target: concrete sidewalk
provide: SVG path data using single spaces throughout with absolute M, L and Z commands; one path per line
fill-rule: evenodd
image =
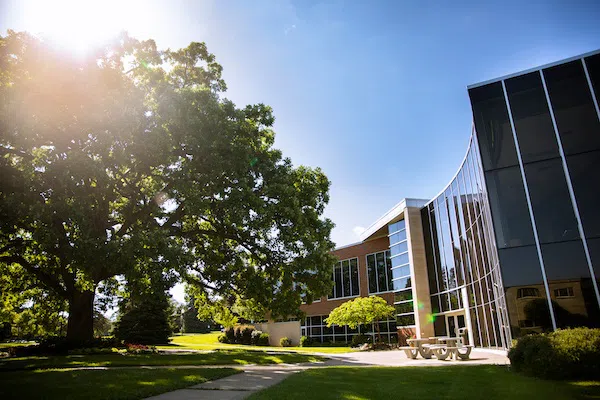
M 278 368 L 249 368 L 242 373 L 192 386 L 191 387 L 170 392 L 148 398 L 145 400 L 200 400 L 204 399 L 221 400 L 232 400 L 245 399 L 253 393 L 279 383 L 290 375 L 306 368 L 294 368 L 290 367 L 286 368 L 276 367 Z

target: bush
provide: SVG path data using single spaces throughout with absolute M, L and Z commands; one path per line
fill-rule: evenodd
M 290 347 L 292 343 L 291 344 L 291 340 L 287 337 L 282 337 L 280 340 L 280 345 L 283 347 Z
M 218 336 L 218 340 L 220 343 L 229 344 L 229 340 L 226 334 L 222 334 Z
M 232 328 L 228 328 L 225 330 L 225 334 L 227 338 L 227 342 L 225 343 L 234 344 L 235 342 L 235 332 L 234 328 L 230 327 Z
M 242 344 L 242 332 L 240 328 L 238 327 L 239 328 L 235 329 L 235 343 L 238 344 Z
M 351 345 L 353 347 L 357 347 L 365 343 L 370 343 L 371 339 L 371 337 L 366 335 L 360 334 L 352 336 Z
M 170 336 L 172 332 L 167 311 L 168 303 L 165 297 L 159 295 L 155 296 L 146 296 L 128 309 L 117 322 L 114 331 L 114 336 L 127 343 L 152 344 L 168 344 Z
M 141 344 L 127 344 L 127 351 L 128 353 L 137 354 L 143 354 L 158 353 L 158 351 L 155 346 L 149 346 Z
M 310 346 L 313 342 L 312 338 L 306 336 L 302 336 L 300 340 L 300 346 L 302 347 L 306 347 Z
M 260 336 L 264 333 L 263 332 L 259 330 L 253 330 L 251 334 L 251 344 L 254 345 L 259 345 Z
M 241 333 L 241 344 L 246 345 L 248 345 L 252 344 L 252 334 L 254 330 L 254 329 L 247 327 L 243 329 Z
M 546 379 L 574 379 L 597 378 L 600 374 L 600 329 L 576 328 L 556 331 L 548 334 L 536 334 L 523 337 L 518 340 L 515 346 L 510 349 L 508 356 L 515 371 L 528 375 Z
M 261 333 L 258 339 L 257 345 L 262 346 L 268 346 L 269 344 L 269 334 L 267 333 Z

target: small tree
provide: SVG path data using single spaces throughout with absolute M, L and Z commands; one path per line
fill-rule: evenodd
M 334 309 L 326 320 L 328 328 L 333 324 L 342 326 L 347 325 L 351 328 L 355 329 L 358 325 L 375 323 L 377 331 L 377 335 L 378 341 L 381 341 L 379 325 L 379 321 L 391 317 L 395 312 L 395 307 L 388 305 L 383 298 L 376 296 L 370 297 L 360 297 L 346 302 Z

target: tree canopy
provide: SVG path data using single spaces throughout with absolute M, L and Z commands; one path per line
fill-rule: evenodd
M 125 34 L 81 60 L 60 52 L 42 40 L 26 33 L 9 31 L 0 41 L 0 240 L 0 272 L 23 276 L 31 287 L 38 288 L 68 302 L 68 338 L 89 339 L 92 334 L 93 304 L 97 288 L 115 288 L 117 276 L 121 282 L 143 281 L 157 275 L 170 284 L 183 278 L 211 300 L 251 299 L 276 315 L 287 315 L 297 310 L 302 300 L 310 301 L 328 292 L 334 259 L 328 252 L 334 247 L 329 237 L 333 224 L 322 215 L 328 200 L 329 181 L 319 168 L 296 167 L 274 147 L 273 114 L 271 108 L 261 103 L 240 108 L 222 96 L 227 86 L 221 77 L 222 69 L 204 43 L 195 42 L 180 50 L 158 50 L 153 40 L 138 41 Z
M 379 327 L 378 322 L 392 317 L 395 313 L 395 308 L 389 305 L 382 297 L 375 296 L 369 297 L 360 297 L 343 303 L 331 311 L 326 321 L 328 327 L 334 324 L 341 326 L 347 325 L 351 328 L 355 328 L 359 325 L 363 325 L 375 323 L 378 334 L 379 336 Z

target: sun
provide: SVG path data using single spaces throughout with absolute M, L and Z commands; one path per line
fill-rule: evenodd
M 40 1 L 27 5 L 25 12 L 32 33 L 38 34 L 54 44 L 75 53 L 83 54 L 113 38 L 121 31 L 128 30 L 138 22 L 136 15 L 136 7 L 143 7 L 143 2 L 122 0 L 54 0 L 50 1 Z

